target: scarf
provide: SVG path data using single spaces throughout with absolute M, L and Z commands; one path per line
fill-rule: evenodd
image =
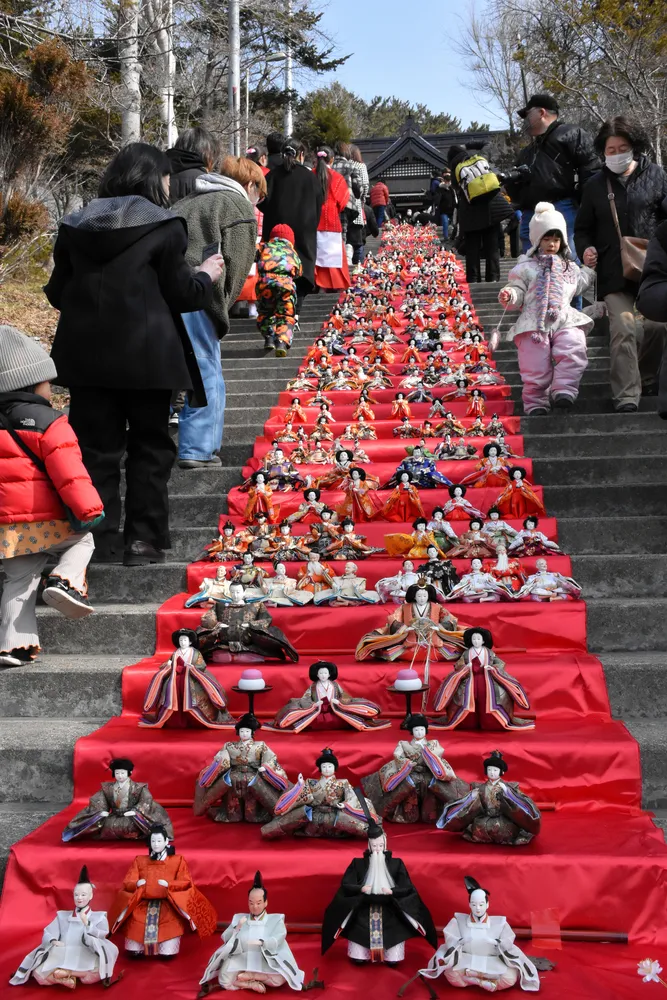
M 538 266 L 538 274 L 536 286 L 537 312 L 537 329 L 531 334 L 531 338 L 538 343 L 544 343 L 548 338 L 547 327 L 551 327 L 556 321 L 564 304 L 563 300 L 565 284 L 564 276 L 567 263 L 559 255 L 543 254 L 538 253 L 535 258 Z

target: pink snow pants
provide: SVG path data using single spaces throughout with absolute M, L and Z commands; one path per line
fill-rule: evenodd
M 588 363 L 585 333 L 579 328 L 564 328 L 550 334 L 547 342 L 535 342 L 528 331 L 513 338 L 517 347 L 519 368 L 523 385 L 522 396 L 525 412 L 529 413 L 537 407 L 550 407 L 550 399 L 557 395 L 564 395 L 573 400 L 577 398 L 580 381 Z

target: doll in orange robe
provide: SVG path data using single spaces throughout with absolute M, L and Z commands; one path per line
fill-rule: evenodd
M 256 517 L 258 513 L 265 513 L 270 524 L 277 523 L 280 512 L 280 507 L 272 503 L 273 490 L 267 485 L 265 472 L 256 471 L 251 478 L 253 484 L 248 490 L 248 500 L 243 517 L 245 523 L 250 524 Z
M 393 364 L 395 360 L 394 352 L 386 345 L 383 333 L 379 333 L 375 336 L 373 345 L 368 355 L 368 359 L 371 364 L 379 361 L 386 365 Z
M 149 855 L 136 857 L 127 873 L 108 915 L 112 933 L 123 927 L 125 935 L 125 950 L 131 956 L 174 956 L 178 954 L 182 937 L 188 928 L 203 938 L 213 933 L 217 926 L 217 914 L 211 903 L 194 885 L 184 856 L 175 854 L 163 825 L 153 825 L 149 832 Z
M 402 363 L 406 364 L 411 361 L 413 361 L 418 364 L 420 363 L 420 355 L 416 345 L 416 341 L 413 337 L 408 342 L 408 346 L 401 359 Z
M 463 632 L 466 627 L 439 603 L 435 588 L 421 581 L 409 587 L 403 604 L 389 614 L 384 625 L 363 636 L 358 643 L 354 656 L 359 662 L 370 657 L 391 662 L 398 659 L 412 659 L 418 655 L 434 660 L 457 660 L 464 649 Z
M 485 398 L 484 393 L 480 390 L 474 387 L 469 394 L 468 406 L 466 412 L 466 416 L 482 417 L 486 414 Z
M 466 485 L 471 485 L 476 488 L 491 487 L 503 488 L 510 482 L 509 467 L 501 455 L 499 446 L 494 441 L 485 445 L 483 451 L 483 459 L 478 462 L 474 472 L 463 478 L 462 483 Z
M 299 397 L 294 397 L 289 408 L 285 412 L 283 416 L 283 421 L 286 425 L 289 421 L 293 424 L 307 422 L 307 416 L 302 406 L 301 406 Z
M 418 488 L 414 485 L 410 472 L 401 472 L 397 485 L 389 496 L 377 519 L 382 520 L 409 523 L 419 516 L 424 517 L 425 515 Z
M 357 405 L 352 414 L 353 419 L 356 420 L 363 416 L 366 420 L 375 421 L 375 413 L 371 408 L 370 403 L 376 401 L 371 398 L 366 389 L 362 389 L 360 393 Z
M 369 521 L 378 516 L 382 508 L 382 502 L 375 492 L 377 488 L 377 477 L 369 477 L 364 469 L 353 467 L 340 488 L 345 495 L 345 500 L 336 506 L 336 512 L 340 519 L 347 517 L 356 522 Z
M 525 468 L 517 466 L 510 468 L 510 482 L 499 496 L 494 505 L 500 510 L 501 514 L 517 519 L 521 519 L 533 514 L 546 516 L 546 511 L 543 504 L 533 491 L 530 484 L 526 479 L 526 472 Z
M 411 418 L 412 414 L 409 402 L 407 401 L 403 392 L 398 392 L 393 403 L 392 402 L 391 416 L 397 419 L 401 419 L 404 417 Z

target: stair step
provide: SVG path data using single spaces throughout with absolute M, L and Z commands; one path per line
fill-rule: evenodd
M 0 765 L 3 775 L 0 802 L 7 803 L 20 801 L 24 803 L 43 804 L 51 803 L 56 795 L 59 800 L 70 801 L 73 792 L 72 763 L 74 745 L 77 740 L 99 728 L 104 720 L 90 720 L 63 718 L 50 719 L 47 726 L 41 718 L 4 718 L 0 730 Z
M 38 662 L 13 669 L 0 671 L 0 718 L 33 718 L 106 719 L 120 713 L 122 708 L 121 689 L 122 668 L 132 661 L 127 656 L 75 654 L 64 656 L 41 653 Z

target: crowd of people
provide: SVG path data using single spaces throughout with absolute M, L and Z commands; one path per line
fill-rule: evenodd
M 342 142 L 309 150 L 298 139 L 274 133 L 239 157 L 223 154 L 206 128 L 186 128 L 167 153 L 145 143 L 131 143 L 116 154 L 101 177 L 98 197 L 61 220 L 45 295 L 60 314 L 51 357 L 16 328 L 0 327 L 0 455 L 8 472 L 0 480 L 0 555 L 7 580 L 1 601 L 0 665 L 13 666 L 34 658 L 39 647 L 34 610 L 41 576 L 49 554 L 60 559 L 47 581 L 44 599 L 72 618 L 90 614 L 84 577 L 89 560 L 137 565 L 163 562 L 170 544 L 167 488 L 175 458 L 185 470 L 220 467 L 226 392 L 219 344 L 230 329 L 230 315 L 245 301 L 268 350 L 287 356 L 306 295 L 345 291 L 366 260 L 366 241 L 397 215 L 384 180 L 372 184 L 358 147 Z M 560 121 L 558 103 L 549 94 L 536 94 L 519 112 L 530 140 L 507 175 L 494 173 L 482 143 L 451 146 L 446 171 L 435 171 L 422 210 L 412 221 L 440 225 L 445 243 L 456 233 L 456 247 L 465 255 L 468 281 L 481 281 L 481 260 L 486 258 L 485 281 L 500 280 L 499 257 L 509 234 L 511 252 L 525 252 L 500 294 L 501 304 L 522 314 L 508 336 L 517 343 L 526 414 L 571 407 L 586 365 L 586 332 L 594 322 L 580 307 L 583 290 L 604 303 L 610 329 L 611 395 L 616 412 L 635 412 L 642 392 L 658 391 L 659 414 L 667 419 L 667 364 L 662 364 L 667 305 L 667 173 L 651 159 L 649 139 L 639 125 L 623 115 L 608 119 L 593 138 L 582 128 Z M 71 397 L 68 417 L 50 407 L 49 383 L 66 386 Z M 121 532 L 121 466 L 125 473 L 124 525 Z M 178 446 L 169 430 L 178 422 Z M 643 283 L 639 281 L 649 239 Z

